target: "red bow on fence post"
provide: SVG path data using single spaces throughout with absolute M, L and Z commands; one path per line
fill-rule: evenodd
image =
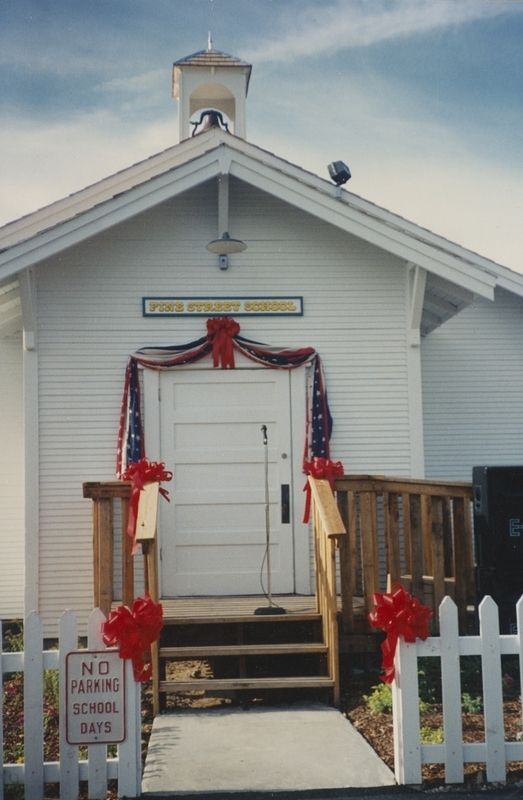
M 132 611 L 126 606 L 120 606 L 110 613 L 108 620 L 103 624 L 103 641 L 109 647 L 118 646 L 120 658 L 132 660 L 135 681 L 145 682 L 150 679 L 152 672 L 151 647 L 152 643 L 158 640 L 163 626 L 163 608 L 161 604 L 156 604 L 147 593 L 145 598 L 138 598 L 134 601 Z M 148 655 L 148 662 L 144 657 Z
M 221 364 L 221 369 L 235 368 L 233 338 L 240 333 L 240 326 L 236 321 L 231 318 L 226 317 L 218 318 L 207 319 L 207 340 L 212 343 L 213 367 L 216 368 Z
M 122 480 L 131 482 L 131 495 L 130 499 L 127 532 L 133 541 L 133 547 L 132 554 L 134 555 L 137 549 L 135 540 L 136 532 L 136 527 L 140 493 L 145 484 L 149 483 L 165 481 L 171 481 L 173 477 L 173 473 L 165 470 L 165 464 L 162 462 L 150 462 L 147 458 L 143 458 L 137 462 L 130 463 L 125 471 L 122 475 Z M 163 497 L 169 501 L 168 491 L 160 486 L 159 491 Z
M 369 623 L 374 627 L 380 628 L 387 633 L 387 637 L 381 646 L 383 656 L 382 665 L 385 674 L 380 677 L 383 682 L 390 684 L 394 681 L 395 675 L 394 659 L 397 642 L 400 636 L 404 636 L 405 641 L 412 643 L 418 638 L 424 641 L 429 636 L 428 621 L 434 615 L 430 608 L 421 604 L 417 598 L 412 598 L 400 583 L 394 583 L 389 593 L 374 593 L 373 601 L 377 608 L 368 614 Z
M 305 461 L 303 465 L 303 470 L 306 474 L 318 479 L 326 478 L 329 482 L 333 495 L 335 491 L 335 483 L 334 478 L 344 475 L 344 469 L 341 461 L 334 462 L 329 459 L 319 457 L 315 457 L 309 462 Z M 307 480 L 303 490 L 306 494 L 303 522 L 308 523 L 310 518 L 311 500 L 311 489 L 310 484 Z

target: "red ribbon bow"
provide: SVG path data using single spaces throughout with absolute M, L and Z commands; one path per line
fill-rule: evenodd
M 130 463 L 122 476 L 122 480 L 127 481 L 131 481 L 131 495 L 130 500 L 127 533 L 133 541 L 132 555 L 137 551 L 137 545 L 135 540 L 137 517 L 140 493 L 145 484 L 154 482 L 169 481 L 173 479 L 173 473 L 165 470 L 165 463 L 151 462 L 147 458 L 143 458 L 137 462 Z M 159 491 L 166 500 L 170 501 L 167 490 L 160 486 Z
M 225 317 L 223 318 L 212 318 L 207 320 L 207 340 L 212 343 L 213 367 L 216 368 L 221 364 L 221 369 L 235 368 L 233 338 L 240 333 L 240 327 L 238 323 L 231 318 Z
M 393 583 L 391 593 L 373 593 L 373 601 L 377 608 L 368 614 L 368 618 L 371 625 L 377 628 L 381 628 L 387 633 L 387 637 L 381 646 L 383 658 L 381 663 L 385 674 L 381 676 L 381 680 L 388 684 L 392 683 L 395 677 L 394 659 L 397 642 L 400 636 L 403 636 L 406 642 L 415 642 L 417 638 L 424 640 L 429 636 L 428 621 L 434 615 L 430 608 L 421 604 L 417 598 L 412 598 L 400 583 Z
M 329 459 L 319 457 L 315 457 L 309 462 L 305 461 L 303 465 L 303 470 L 306 474 L 318 479 L 326 478 L 329 482 L 333 495 L 335 491 L 335 482 L 333 478 L 344 475 L 344 469 L 341 461 L 334 462 Z M 311 500 L 311 487 L 309 481 L 307 481 L 303 490 L 306 494 L 303 522 L 308 523 L 310 518 Z
M 120 658 L 132 660 L 135 681 L 145 682 L 149 680 L 152 673 L 151 644 L 159 639 L 160 633 L 163 626 L 163 609 L 161 604 L 156 604 L 147 593 L 145 598 L 138 598 L 134 601 L 132 611 L 126 606 L 120 606 L 110 614 L 102 629 L 104 643 L 109 647 L 118 646 Z M 145 658 L 147 654 L 149 658 L 147 663 Z

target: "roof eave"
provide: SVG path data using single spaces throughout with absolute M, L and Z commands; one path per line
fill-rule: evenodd
M 413 262 L 446 280 L 465 287 L 468 291 L 492 299 L 494 288 L 501 275 L 508 288 L 523 296 L 523 277 L 409 222 L 344 190 L 340 192 L 329 182 L 224 131 L 215 129 L 190 139 L 50 206 L 9 225 L 0 234 L 0 245 L 5 247 L 0 254 L 0 276 L 6 276 L 44 259 L 73 244 L 221 173 L 228 173 L 314 215 L 407 261 Z

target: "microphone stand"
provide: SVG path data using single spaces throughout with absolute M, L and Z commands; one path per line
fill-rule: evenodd
M 261 429 L 263 436 L 265 472 L 265 511 L 266 533 L 266 548 L 267 570 L 267 582 L 268 590 L 267 594 L 268 602 L 268 606 L 257 608 L 254 612 L 255 615 L 274 615 L 285 614 L 286 610 L 273 604 L 272 598 L 271 577 L 270 540 L 270 519 L 269 496 L 268 467 L 268 447 L 267 426 L 262 424 Z

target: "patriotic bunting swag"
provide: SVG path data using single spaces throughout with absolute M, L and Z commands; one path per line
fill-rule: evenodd
M 145 457 L 142 423 L 140 407 L 139 366 L 155 370 L 166 370 L 192 364 L 212 354 L 214 367 L 234 369 L 234 351 L 239 352 L 251 360 L 267 367 L 279 369 L 293 369 L 306 364 L 311 365 L 307 389 L 307 423 L 304 456 L 304 465 L 316 458 L 329 459 L 330 451 L 329 444 L 332 426 L 320 357 L 312 347 L 293 350 L 277 348 L 249 340 L 239 335 L 241 327 L 234 319 L 224 317 L 207 319 L 207 335 L 188 344 L 153 348 L 143 348 L 130 357 L 126 371 L 119 430 L 117 456 L 117 475 L 120 479 L 130 463 L 138 462 Z

